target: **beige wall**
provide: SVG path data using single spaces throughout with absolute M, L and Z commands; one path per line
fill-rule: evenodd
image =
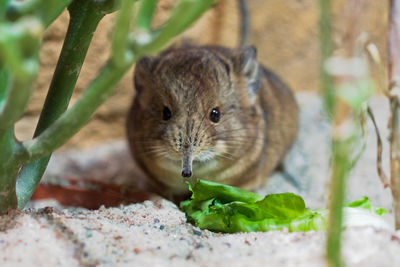
M 318 0 L 248 0 L 251 17 L 251 43 L 258 48 L 260 61 L 283 77 L 295 91 L 318 91 Z M 134 92 L 132 88 L 132 69 L 125 76 L 117 88 L 115 93 L 99 110 L 89 124 L 82 129 L 66 146 L 70 147 L 87 147 L 105 140 L 123 138 L 125 115 Z M 61 47 L 68 23 L 68 15 L 66 11 L 47 31 L 40 56 L 41 67 L 34 94 L 24 117 L 17 125 L 17 136 L 23 140 L 31 137 L 46 94 Z M 199 44 L 215 43 L 233 47 L 237 44 L 238 32 L 238 16 L 236 6 L 236 0 L 221 0 L 215 8 L 211 10 L 186 33 L 184 37 L 192 38 Z M 99 25 L 90 48 L 72 100 L 72 104 L 82 91 L 95 76 L 100 66 L 107 60 L 109 44 L 108 39 L 112 25 L 113 15 L 108 15 Z M 367 31 L 371 40 L 383 51 L 385 50 L 388 1 L 381 1 L 365 0 L 362 19 L 362 30 Z M 333 10 L 335 22 L 335 46 L 340 47 L 343 41 L 343 33 L 349 24 L 344 18 L 349 12 L 347 3 L 353 1 L 339 0 L 333 0 Z M 163 0 L 159 3 L 155 24 L 159 24 L 168 17 L 168 12 L 173 5 L 174 0 Z

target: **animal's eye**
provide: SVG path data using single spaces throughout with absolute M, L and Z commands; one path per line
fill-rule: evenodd
M 168 107 L 164 107 L 162 117 L 162 119 L 166 121 L 170 119 L 172 115 L 170 109 Z
M 219 122 L 220 118 L 220 112 L 218 107 L 217 107 L 213 109 L 212 109 L 209 116 L 210 120 L 215 123 Z

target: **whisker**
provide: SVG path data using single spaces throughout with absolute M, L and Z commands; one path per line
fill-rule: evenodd
M 231 156 L 229 155 L 231 154 L 226 155 L 225 153 L 219 153 L 221 154 L 217 154 L 216 157 L 219 157 L 227 159 L 233 161 L 236 159 Z
M 246 127 L 242 128 L 232 129 L 228 130 L 220 131 L 216 134 L 221 134 L 229 132 L 243 131 L 248 130 L 264 130 L 268 127 L 253 127 L 247 128 L 249 127 Z
M 254 143 L 253 140 L 224 140 L 224 145 L 226 146 L 239 145 L 248 144 L 252 144 Z
M 227 141 L 242 141 L 240 140 L 252 142 L 254 140 L 265 140 L 265 137 L 263 136 L 256 136 L 246 135 L 242 135 L 240 136 L 210 136 L 209 139 L 215 141 L 220 141 L 218 140 Z
M 146 155 L 153 155 L 160 154 L 158 155 L 164 154 L 168 154 L 168 150 L 165 147 L 157 145 L 153 145 L 155 146 L 150 146 L 145 148 L 145 150 L 141 152 L 141 154 Z
M 152 155 L 156 155 L 167 154 L 167 152 L 163 151 L 143 151 L 139 153 L 142 155 L 148 155 L 146 156 Z

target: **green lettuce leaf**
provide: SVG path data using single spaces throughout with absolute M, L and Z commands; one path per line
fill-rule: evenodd
M 358 200 L 350 203 L 346 205 L 346 207 L 361 208 L 375 213 L 379 215 L 383 215 L 383 214 L 387 213 L 387 210 L 382 208 L 377 208 L 373 207 L 369 198 L 364 196 L 361 200 Z
M 285 193 L 268 195 L 264 198 L 258 194 L 234 187 L 202 180 L 198 180 L 193 187 L 189 187 L 193 194 L 191 199 L 180 203 L 181 210 L 185 212 L 188 221 L 202 229 L 207 229 L 212 231 L 229 233 L 278 230 L 298 231 L 323 230 L 326 228 L 326 216 L 327 212 L 322 210 L 311 210 L 307 209 L 303 199 L 299 196 L 292 193 Z M 380 214 L 385 210 L 373 208 L 368 197 L 361 200 L 346 205 L 350 208 L 363 209 Z M 351 216 L 351 212 L 347 212 Z
M 189 189 L 193 192 L 192 199 L 196 201 L 202 201 L 217 197 L 224 203 L 235 201 L 239 201 L 247 203 L 254 203 L 264 198 L 259 195 L 246 190 L 231 186 L 229 186 L 213 182 L 202 180 L 197 180 L 196 184 L 193 187 L 189 186 Z

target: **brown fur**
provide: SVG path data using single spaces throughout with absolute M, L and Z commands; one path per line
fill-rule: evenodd
M 251 46 L 237 51 L 217 46 L 184 46 L 168 50 L 156 57 L 142 59 L 136 66 L 134 80 L 137 92 L 128 117 L 127 126 L 128 138 L 134 158 L 154 183 L 152 190 L 167 196 L 185 193 L 188 189 L 184 179 L 181 175 L 183 155 L 189 154 L 193 159 L 193 173 L 194 177 L 242 187 L 249 189 L 253 189 L 266 179 L 280 162 L 296 137 L 298 125 L 298 108 L 291 91 L 277 76 L 257 63 L 255 49 Z M 221 120 L 216 124 L 209 119 L 210 112 L 215 107 L 220 108 Z M 161 116 L 165 106 L 171 110 L 172 116 L 170 120 L 164 121 Z

